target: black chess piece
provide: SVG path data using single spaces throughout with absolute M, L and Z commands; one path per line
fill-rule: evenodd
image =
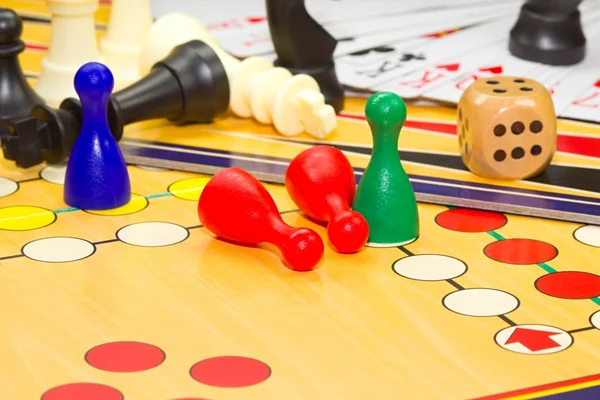
M 312 76 L 318 83 L 325 98 L 325 102 L 333 107 L 337 113 L 342 110 L 344 102 L 344 90 L 337 77 L 333 58 L 333 54 L 338 42 L 317 22 L 310 16 L 306 9 L 304 0 L 266 0 L 266 7 L 270 33 L 277 57 L 274 65 L 287 69 L 294 74 L 304 74 Z
M 510 53 L 519 58 L 548 65 L 573 65 L 583 60 L 586 53 L 586 41 L 581 22 L 581 15 L 578 7 L 583 0 L 527 0 L 521 9 L 518 19 L 510 32 L 509 49 Z
M 111 132 L 118 141 L 122 138 L 124 127 L 128 124 L 153 119 L 166 119 L 176 125 L 199 123 L 207 123 L 224 114 L 228 110 L 230 95 L 229 83 L 223 64 L 210 46 L 199 40 L 193 40 L 174 48 L 166 58 L 155 64 L 148 75 L 130 86 L 112 95 L 109 102 L 107 116 Z M 52 164 L 60 163 L 66 160 L 80 131 L 82 120 L 82 109 L 79 100 L 72 98 L 64 100 L 56 110 L 44 105 L 36 106 L 28 117 L 12 119 L 9 124 L 10 135 L 0 138 L 5 159 L 16 161 L 17 166 L 25 168 L 45 162 Z
M 6 120 L 15 117 L 20 117 L 28 115 L 35 106 L 44 102 L 34 91 L 27 82 L 18 60 L 19 54 L 24 51 L 25 47 L 24 43 L 20 40 L 23 29 L 22 19 L 13 10 L 6 8 L 0 8 L 0 128 L 6 128 Z

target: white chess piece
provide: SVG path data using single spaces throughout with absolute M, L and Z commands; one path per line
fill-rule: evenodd
M 241 62 L 226 52 L 208 32 L 202 23 L 191 17 L 181 14 L 167 14 L 156 21 L 144 41 L 140 56 L 140 69 L 145 75 L 155 63 L 166 57 L 173 48 L 190 40 L 200 40 L 211 46 L 223 64 L 230 82 L 230 109 L 236 115 L 243 118 L 254 118 L 259 122 L 265 124 L 273 124 L 276 130 L 283 135 L 295 135 L 306 132 L 321 139 L 330 134 L 337 126 L 337 120 L 334 108 L 326 104 L 316 79 L 304 74 L 293 75 L 286 69 L 274 66 L 268 59 L 260 57 L 250 57 Z
M 139 59 L 142 42 L 149 31 L 153 23 L 150 0 L 112 0 L 109 23 L 106 34 L 100 41 L 100 49 L 106 60 L 106 65 L 110 68 L 115 80 L 115 92 L 137 81 L 141 78 L 139 67 Z
M 34 89 L 46 102 L 50 107 L 58 107 L 63 100 L 70 97 L 78 97 L 74 87 L 74 77 L 78 69 L 86 63 L 94 61 L 99 62 L 105 62 L 98 48 L 95 27 L 94 16 L 99 4 L 99 0 L 46 0 L 47 7 L 51 14 L 51 37 L 49 50 L 42 62 L 40 75 Z
M 229 79 L 231 79 L 236 74 L 239 61 L 235 58 L 224 51 L 213 37 L 209 33 L 204 25 L 199 20 L 182 13 L 169 13 L 156 20 L 143 40 L 139 61 L 139 67 L 141 75 L 146 75 L 151 69 L 154 64 L 168 56 L 172 49 L 179 45 L 187 42 L 191 40 L 200 40 L 209 45 L 217 54 L 224 66 Z

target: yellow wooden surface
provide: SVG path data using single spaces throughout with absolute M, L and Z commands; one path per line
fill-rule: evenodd
M 508 325 L 497 317 L 470 317 L 451 312 L 442 305 L 442 298 L 456 289 L 447 282 L 423 282 L 403 278 L 391 271 L 393 262 L 407 256 L 398 249 L 365 249 L 356 255 L 338 255 L 328 246 L 318 270 L 299 274 L 284 267 L 277 252 L 268 246 L 243 247 L 217 240 L 206 230 L 197 227 L 196 201 L 166 194 L 174 182 L 201 176 L 179 171 L 151 171 L 130 165 L 132 192 L 148 198 L 148 206 L 136 213 L 110 217 L 67 208 L 62 199 L 62 186 L 38 178 L 42 166 L 21 170 L 1 160 L 0 176 L 20 182 L 17 192 L 0 198 L 0 212 L 10 206 L 33 206 L 57 212 L 54 224 L 26 231 L 0 230 L 0 397 L 4 399 L 38 399 L 49 388 L 72 382 L 98 382 L 118 388 L 127 399 L 151 400 L 185 398 L 234 399 L 392 399 L 463 400 L 598 373 L 600 336 L 595 329 L 573 333 L 575 343 L 565 351 L 540 357 L 507 351 L 494 343 L 494 335 Z M 420 203 L 421 238 L 406 247 L 413 254 L 445 254 L 466 262 L 469 271 L 454 280 L 465 288 L 496 288 L 517 296 L 521 305 L 508 316 L 518 324 L 548 324 L 565 330 L 585 328 L 598 305 L 588 300 L 565 300 L 549 297 L 535 290 L 534 281 L 545 273 L 538 265 L 506 265 L 485 257 L 483 247 L 497 240 L 488 233 L 460 233 L 440 227 L 433 219 L 447 207 Z M 37 239 L 60 236 L 78 237 L 95 243 L 112 240 L 123 226 L 146 221 L 164 221 L 191 228 L 189 238 L 175 245 L 155 248 L 139 247 L 116 241 L 96 245 L 96 252 L 86 259 L 68 263 L 45 263 L 18 256 L 25 244 Z M 579 224 L 507 215 L 508 223 L 496 232 L 504 238 L 533 238 L 553 244 L 560 254 L 548 264 L 557 271 L 577 270 L 596 272 L 600 249 L 582 244 L 572 237 Z M 216 147 L 243 146 L 246 150 L 284 155 L 291 145 L 245 138 L 237 133 L 247 131 L 275 136 L 271 128 L 231 117 L 208 126 L 173 128 L 160 121 L 128 127 L 127 136 L 176 141 L 181 137 L 202 131 L 202 139 Z M 273 372 L 265 382 L 246 388 L 218 388 L 195 382 L 188 371 L 199 360 L 224 355 L 239 355 L 258 359 L 268 364 Z M 83 360 L 87 350 L 106 342 L 131 340 L 150 343 L 164 350 L 167 360 L 152 370 L 133 373 L 115 373 L 97 370 Z M 313 228 L 326 240 L 326 230 L 300 214 L 282 186 L 266 185 L 288 224 Z M 13 6 L 33 15 L 46 15 L 41 1 L 1 0 L 2 5 Z M 411 107 L 411 114 L 426 118 L 452 120 L 455 110 Z M 369 128 L 364 124 L 342 120 L 336 133 L 341 141 L 355 136 Z M 434 140 L 451 149 L 453 139 L 424 134 L 404 136 L 425 149 Z M 25 30 L 33 42 L 48 42 L 48 27 L 28 23 Z M 37 72 L 44 52 L 29 51 L 22 56 L 25 70 Z M 349 100 L 348 111 L 361 112 L 364 99 Z M 577 124 L 578 132 L 595 134 L 599 128 Z M 561 130 L 573 131 L 573 124 L 562 122 Z M 354 161 L 367 165 L 368 158 Z

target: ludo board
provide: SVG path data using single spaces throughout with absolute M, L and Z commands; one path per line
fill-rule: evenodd
M 600 127 L 580 122 L 559 120 L 558 150 L 551 164 L 541 176 L 521 181 L 503 181 L 484 179 L 471 173 L 461 161 L 456 135 L 455 109 L 412 105 L 399 142 L 399 155 L 413 185 L 418 201 L 446 205 L 467 207 L 584 223 L 600 224 L 600 182 L 598 178 L 600 162 Z M 210 174 L 231 166 L 237 166 L 246 169 L 265 182 L 282 183 L 288 163 L 301 151 L 314 145 L 326 144 L 338 147 L 347 154 L 356 170 L 357 182 L 368 163 L 372 146 L 371 132 L 362 112 L 365 99 L 353 98 L 348 101 L 348 110 L 340 114 L 338 129 L 324 140 L 316 140 L 306 135 L 290 137 L 282 136 L 267 126 L 256 129 L 256 123 L 231 117 L 213 124 L 180 127 L 166 135 L 158 129 L 131 130 L 125 137 L 121 144 L 126 159 L 132 163 Z

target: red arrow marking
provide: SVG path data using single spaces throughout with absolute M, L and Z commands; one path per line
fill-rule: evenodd
M 484 72 L 489 72 L 495 74 L 502 74 L 503 70 L 503 67 L 500 65 L 496 66 L 490 67 L 485 67 L 479 68 L 479 71 Z
M 560 347 L 560 344 L 549 337 L 561 334 L 560 333 L 517 327 L 513 332 L 505 344 L 520 343 L 533 352 Z
M 452 72 L 455 71 L 457 71 L 460 65 L 459 63 L 453 63 L 455 64 L 437 65 L 436 68 L 441 69 L 445 69 Z

